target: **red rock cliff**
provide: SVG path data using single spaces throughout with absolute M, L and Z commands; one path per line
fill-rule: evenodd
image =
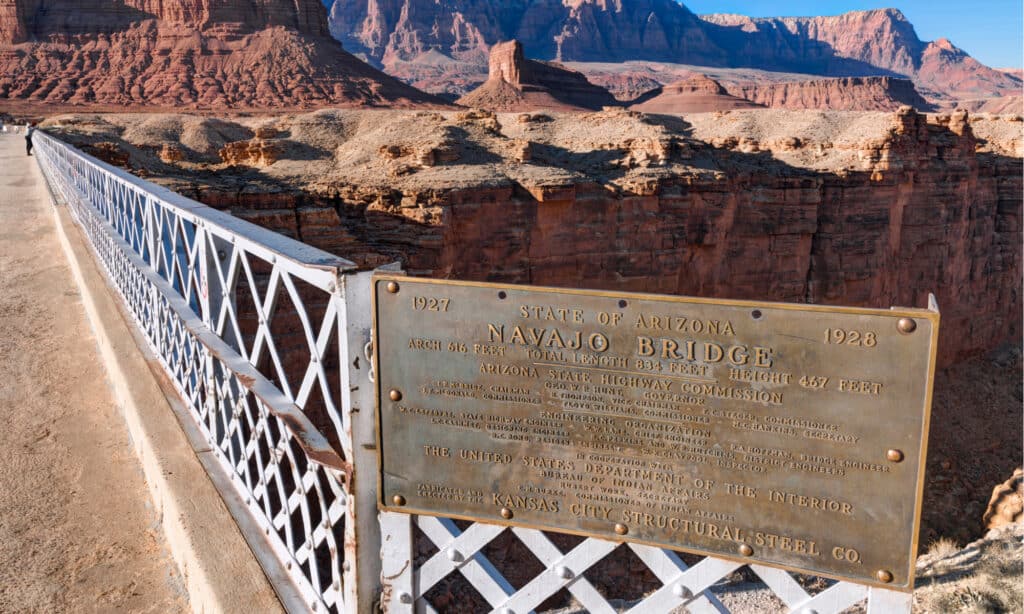
M 107 0 L 6 0 L 0 4 L 0 43 L 7 44 L 56 39 L 66 40 L 77 35 L 92 35 L 117 31 L 133 22 L 145 19 L 155 19 L 164 24 L 177 24 L 203 29 L 219 24 L 233 24 L 238 28 L 251 31 L 280 25 L 306 35 L 323 36 L 328 34 L 323 5 L 317 0 L 253 0 L 245 2 L 230 2 L 222 0 L 124 0 L 116 2 Z
M 920 110 L 929 110 L 933 107 L 916 90 L 911 80 L 888 77 L 850 77 L 843 78 L 777 83 L 745 83 L 731 84 L 725 88 L 732 95 L 752 101 L 767 107 L 798 110 L 807 109 L 855 110 L 862 111 L 895 111 L 906 104 Z
M 708 15 L 699 18 L 674 0 L 515 0 L 494 3 L 487 0 L 453 0 L 441 4 L 408 0 L 335 0 L 331 13 L 331 31 L 348 49 L 364 54 L 397 74 L 418 74 L 410 65 L 429 52 L 483 66 L 489 46 L 512 38 L 522 41 L 528 57 L 544 60 L 595 62 L 646 60 L 708 66 L 753 68 L 828 76 L 904 76 L 912 78 L 927 95 L 958 99 L 1018 94 L 1022 84 L 1019 77 L 986 67 L 944 39 L 929 43 L 920 39 L 906 17 L 895 8 L 852 12 L 836 16 L 797 18 L 752 18 L 736 15 Z M 436 56 L 427 63 L 436 68 Z
M 547 109 L 554 110 L 598 110 L 605 106 L 618 106 L 618 101 L 606 90 L 590 83 L 584 75 L 564 68 L 557 64 L 526 59 L 521 43 L 516 40 L 497 44 L 491 48 L 488 81 L 474 91 L 459 99 L 458 103 L 465 106 L 503 112 Z
M 754 18 L 737 15 L 706 15 L 701 18 L 721 29 L 715 39 L 731 43 L 734 57 L 750 66 L 774 67 L 833 76 L 855 76 L 878 75 L 880 70 L 910 77 L 926 91 L 954 98 L 967 98 L 979 95 L 1005 95 L 1020 92 L 1021 79 L 985 66 L 943 38 L 932 42 L 922 41 L 907 18 L 895 8 L 851 12 L 835 16 L 810 17 Z
M 220 0 L 6 0 L 0 4 L 0 97 L 50 103 L 211 108 L 260 108 L 294 106 L 437 103 L 441 102 L 369 67 L 346 52 L 328 34 L 325 9 L 318 0 L 254 0 L 246 3 Z
M 925 306 L 928 293 L 936 293 L 943 316 L 939 357 L 946 364 L 1021 334 L 1023 145 L 1019 120 L 968 117 L 966 113 L 924 116 L 908 108 L 892 113 L 755 110 L 668 117 L 617 110 L 588 114 L 520 114 L 334 111 L 282 118 L 272 144 L 278 161 L 261 168 L 217 168 L 198 186 L 191 170 L 168 185 L 202 201 L 369 266 L 400 260 L 410 273 L 434 277 L 726 298 L 871 306 Z M 86 134 L 111 134 L 130 141 L 131 165 L 167 172 L 150 135 L 130 117 L 122 127 L 90 128 Z M 192 149 L 202 146 L 195 126 L 180 129 Z M 227 133 L 228 127 L 218 124 L 204 129 Z M 304 179 L 293 174 L 299 165 L 308 171 Z

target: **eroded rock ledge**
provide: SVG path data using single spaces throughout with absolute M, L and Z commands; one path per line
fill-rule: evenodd
M 876 306 L 923 306 L 934 291 L 944 312 L 940 356 L 945 364 L 1020 334 L 1022 124 L 1017 116 L 921 115 L 907 108 L 895 113 L 794 112 L 770 110 L 666 116 L 616 110 L 585 114 L 492 114 L 487 112 L 337 111 L 228 121 L 178 115 L 67 116 L 53 120 L 73 142 L 206 203 L 371 267 L 398 259 L 415 275 L 732 298 Z

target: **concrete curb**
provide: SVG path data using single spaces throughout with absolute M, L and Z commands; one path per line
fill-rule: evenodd
M 198 428 L 188 435 L 190 417 L 158 363 L 125 313 L 65 206 L 53 206 L 57 234 L 82 297 L 114 395 L 127 426 L 172 555 L 180 571 L 194 612 L 236 612 L 249 614 L 284 611 L 270 583 L 227 507 L 231 502 L 230 489 L 221 488 L 227 503 L 211 480 L 218 479 L 204 468 L 203 455 L 214 463 L 210 449 L 190 444 L 198 441 Z

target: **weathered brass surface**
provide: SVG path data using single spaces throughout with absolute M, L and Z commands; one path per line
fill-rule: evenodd
M 880 310 L 709 300 L 466 283 L 379 276 L 374 283 L 375 351 L 381 467 L 380 506 L 396 512 L 439 515 L 652 544 L 904 590 L 912 588 L 939 315 L 927 310 Z

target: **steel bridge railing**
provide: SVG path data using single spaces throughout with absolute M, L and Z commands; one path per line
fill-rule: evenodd
M 188 409 L 206 444 L 215 452 L 220 470 L 245 505 L 231 510 L 288 610 L 367 612 L 379 591 L 379 530 L 376 519 L 374 453 L 352 443 L 372 440 L 372 421 L 352 422 L 362 403 L 372 416 L 370 385 L 358 386 L 368 376 L 369 362 L 357 360 L 370 338 L 369 274 L 350 275 L 354 264 L 185 198 L 104 163 L 40 131 L 33 138 L 38 161 L 56 199 L 66 204 L 89 240 L 93 252 Z M 367 486 L 355 483 L 356 458 Z M 256 525 L 259 534 L 244 529 Z

